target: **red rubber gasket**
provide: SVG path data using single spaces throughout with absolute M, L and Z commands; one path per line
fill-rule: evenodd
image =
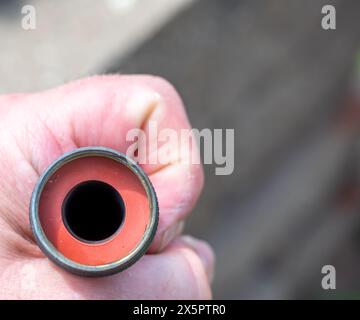
M 158 218 L 158 210 L 155 192 L 144 172 L 131 160 L 124 155 L 110 149 L 100 148 L 81 148 L 64 156 L 51 165 L 41 178 L 33 193 L 30 214 L 30 218 L 34 233 L 41 248 L 52 260 L 73 272 L 86 275 L 95 275 L 110 274 L 123 269 L 131 264 L 143 254 L 150 244 L 155 232 Z M 102 181 L 112 186 L 121 196 L 125 205 L 125 216 L 121 228 L 111 237 L 103 241 L 95 242 L 82 241 L 71 234 L 68 230 L 62 218 L 62 205 L 69 191 L 79 184 L 91 180 Z

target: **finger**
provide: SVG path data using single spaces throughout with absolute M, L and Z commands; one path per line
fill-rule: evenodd
M 82 80 L 41 93 L 12 97 L 7 105 L 0 110 L 7 114 L 3 119 L 4 127 L 2 138 L 2 150 L 13 150 L 15 145 L 19 150 L 3 156 L 7 165 L 3 166 L 11 175 L 6 198 L 11 206 L 21 201 L 16 211 L 26 212 L 32 189 L 38 177 L 51 162 L 64 153 L 78 147 L 93 146 L 105 146 L 124 152 L 133 142 L 127 141 L 126 136 L 130 129 L 141 128 L 148 134 L 150 120 L 158 124 L 158 129 L 171 128 L 177 131 L 190 128 L 182 102 L 175 90 L 164 80 L 149 76 L 101 76 Z M 203 176 L 201 164 L 188 164 L 178 157 L 178 150 L 174 147 L 174 156 L 169 156 L 169 163 L 144 164 L 143 168 L 150 176 L 158 196 L 160 212 L 159 227 L 151 251 L 154 252 L 163 246 L 165 234 L 177 222 L 184 219 L 196 202 L 203 184 Z M 12 199 L 10 193 L 17 193 L 16 199 Z M 14 162 L 25 165 L 13 167 Z M 20 157 L 25 157 L 27 163 Z
M 200 240 L 188 235 L 180 237 L 173 241 L 173 245 L 185 245 L 191 248 L 198 254 L 202 261 L 205 268 L 205 271 L 207 275 L 209 282 L 212 283 L 214 278 L 215 261 L 215 257 L 214 253 L 212 249 L 207 242 Z
M 184 219 L 173 223 L 162 232 L 158 232 L 158 235 L 156 240 L 152 242 L 152 243 L 149 249 L 149 253 L 157 253 L 161 252 L 176 238 L 181 235 L 184 229 L 185 223 Z
M 190 242 L 186 239 L 179 239 L 167 248 L 163 253 L 154 255 L 146 255 L 136 264 L 124 272 L 110 277 L 100 278 L 84 278 L 72 275 L 58 268 L 45 259 L 38 259 L 32 260 L 27 263 L 16 262 L 15 266 L 2 273 L 1 277 L 6 277 L 8 281 L 3 281 L 4 285 L 0 289 L 0 296 L 12 298 L 15 294 L 20 293 L 16 298 L 27 299 L 211 299 L 211 291 L 207 271 L 213 268 L 214 259 L 211 249 L 205 244 L 193 238 Z

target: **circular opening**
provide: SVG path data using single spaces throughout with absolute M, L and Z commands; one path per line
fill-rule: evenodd
M 80 240 L 88 242 L 96 242 L 105 240 L 115 234 L 120 227 L 125 217 L 125 207 L 123 199 L 117 191 L 110 185 L 104 182 L 92 180 L 83 182 L 75 186 L 67 195 L 62 206 L 62 215 L 64 223 L 70 233 Z

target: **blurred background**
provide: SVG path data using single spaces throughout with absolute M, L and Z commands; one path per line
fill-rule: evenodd
M 360 150 L 359 139 L 360 117 L 360 0 L 96 0 L 65 0 L 56 2 L 40 0 L 0 0 L 0 93 L 27 92 L 45 89 L 81 77 L 102 73 L 149 73 L 163 76 L 174 84 L 184 99 L 192 125 L 197 128 L 235 128 L 235 172 L 228 176 L 215 176 L 214 167 L 207 164 L 205 189 L 192 217 L 188 220 L 186 231 L 211 243 L 217 254 L 217 267 L 214 285 L 214 298 L 229 299 L 360 298 Z M 330 263 L 336 267 L 337 290 L 322 290 L 321 285 L 321 267 Z M 327 4 L 335 5 L 337 15 L 336 30 L 322 30 L 321 25 L 321 7 Z M 24 5 L 32 5 L 36 10 L 36 30 L 23 30 L 21 23 L 23 16 L 21 10 Z

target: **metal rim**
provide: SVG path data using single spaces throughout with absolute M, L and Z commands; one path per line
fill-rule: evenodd
M 53 162 L 40 177 L 35 187 L 31 197 L 30 206 L 30 223 L 32 231 L 39 246 L 46 255 L 55 263 L 61 267 L 75 274 L 86 276 L 104 276 L 113 274 L 121 271 L 129 267 L 145 254 L 155 236 L 159 217 L 158 203 L 155 191 L 148 177 L 139 165 L 134 161 L 122 153 L 109 148 L 99 147 L 83 147 L 66 153 Z M 75 159 L 81 158 L 88 156 L 98 156 L 110 158 L 128 167 L 140 180 L 146 192 L 150 205 L 150 222 L 141 241 L 129 255 L 117 261 L 107 264 L 95 266 L 86 265 L 75 262 L 62 255 L 47 238 L 40 223 L 39 214 L 39 200 L 44 187 L 52 175 L 61 167 Z

